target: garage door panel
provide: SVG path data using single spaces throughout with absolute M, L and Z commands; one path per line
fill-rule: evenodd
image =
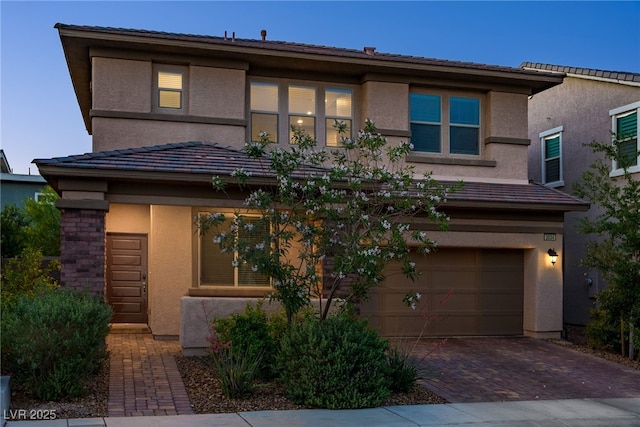
M 361 314 L 369 316 L 372 326 L 379 328 L 385 336 L 419 336 L 426 322 L 430 322 L 423 334 L 433 336 L 446 335 L 522 335 L 524 272 L 524 250 L 496 249 L 442 249 L 428 256 L 416 256 L 416 264 L 423 273 L 415 283 L 401 276 L 399 263 L 384 271 L 393 274 L 370 294 L 371 300 L 361 306 Z M 425 310 L 411 310 L 402 301 L 408 291 L 420 292 L 423 297 L 421 303 Z
M 479 299 L 479 309 L 484 312 L 501 312 L 506 313 L 513 311 L 521 313 L 523 307 L 521 294 L 484 294 Z
M 459 290 L 472 289 L 476 288 L 476 271 L 435 271 L 432 275 L 432 280 L 430 284 L 427 283 L 430 289 L 442 290 L 459 289 Z

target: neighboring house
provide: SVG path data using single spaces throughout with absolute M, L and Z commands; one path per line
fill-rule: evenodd
M 23 207 L 23 201 L 28 198 L 38 199 L 38 195 L 47 184 L 44 178 L 39 175 L 32 175 L 14 174 L 10 166 L 3 150 L 0 149 L 0 211 L 9 205 L 14 204 L 19 207 Z
M 624 133 L 628 136 L 625 145 L 629 152 L 640 150 L 638 139 L 640 100 L 640 73 L 619 72 L 525 62 L 520 66 L 525 70 L 537 70 L 565 75 L 563 83 L 531 97 L 529 101 L 529 137 L 532 143 L 529 149 L 529 177 L 534 181 L 570 194 L 573 184 L 581 180 L 582 175 L 598 157 L 585 144 L 593 141 L 610 142 L 613 134 Z M 568 325 L 586 325 L 589 321 L 589 309 L 594 306 L 595 296 L 605 285 L 598 271 L 593 271 L 579 264 L 585 253 L 585 245 L 593 236 L 579 234 L 578 221 L 586 215 L 593 217 L 599 207 L 593 205 L 588 212 L 568 212 L 565 217 L 564 256 L 561 261 L 564 271 L 564 323 Z M 637 158 L 630 169 L 640 180 L 640 158 Z M 611 176 L 619 175 L 621 171 L 616 164 L 612 164 Z
M 115 310 L 114 322 L 147 323 L 155 336 L 179 336 L 186 353 L 206 345 L 205 315 L 220 316 L 243 309 L 246 303 L 270 293 L 270 282 L 232 267 L 209 238 L 200 237 L 193 220 L 201 212 L 228 212 L 242 208 L 242 192 L 218 193 L 211 186 L 211 176 L 228 174 L 239 165 L 258 173 L 257 165 L 240 151 L 264 129 L 274 136 L 277 147 L 288 147 L 290 123 L 302 126 L 327 148 L 340 149 L 332 125 L 334 118 L 348 122 L 353 133 L 370 117 L 391 144 L 410 138 L 415 148 L 407 160 L 418 173 L 431 172 L 438 181 L 466 181 L 465 189 L 451 195 L 442 207 L 452 219 L 449 232 L 440 232 L 431 224 L 417 220 L 413 227 L 429 231 L 439 245 L 436 254 L 415 259 L 425 273 L 418 283 L 410 283 L 392 272 L 361 310 L 386 335 L 419 335 L 426 318 L 402 305 L 402 297 L 411 289 L 427 296 L 442 321 L 432 323 L 426 333 L 442 335 L 523 335 L 557 338 L 562 328 L 562 268 L 552 264 L 547 251 L 555 248 L 562 262 L 564 212 L 588 209 L 588 204 L 558 191 L 527 181 L 527 98 L 562 83 L 562 75 L 504 67 L 385 54 L 368 47 L 361 51 L 266 40 L 266 32 L 257 40 L 57 24 L 84 123 L 93 140 L 93 153 L 35 161 L 41 173 L 62 197 L 57 203 L 62 213 L 62 280 L 68 287 L 90 287 L 94 293 L 105 294 Z M 451 289 L 455 295 L 439 308 L 437 302 Z M 269 176 L 260 176 L 255 185 L 269 185 Z

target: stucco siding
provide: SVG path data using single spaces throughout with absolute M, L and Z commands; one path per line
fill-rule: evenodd
M 189 114 L 196 116 L 241 119 L 245 119 L 245 71 L 209 67 L 191 66 L 190 71 L 189 106 Z
M 114 150 L 127 148 L 140 147 L 190 141 L 215 142 L 225 146 L 243 147 L 245 139 L 245 127 L 194 123 L 187 123 L 163 121 L 104 118 L 94 118 L 93 123 L 94 134 L 93 141 L 93 151 Z
M 151 111 L 152 69 L 152 63 L 147 61 L 128 60 L 98 57 L 92 57 L 92 108 L 100 110 L 135 112 L 145 113 Z
M 151 209 L 151 228 L 149 259 L 150 272 L 149 279 L 149 304 L 150 310 L 149 325 L 154 335 L 178 336 L 180 332 L 180 300 L 182 296 L 186 295 L 192 281 L 191 274 L 191 236 L 193 232 L 192 223 L 191 208 L 187 206 L 167 206 L 153 205 Z

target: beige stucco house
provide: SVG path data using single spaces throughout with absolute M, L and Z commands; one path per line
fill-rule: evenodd
M 85 126 L 93 138 L 93 153 L 35 161 L 42 175 L 61 195 L 58 206 L 62 212 L 62 280 L 67 287 L 86 287 L 106 296 L 115 309 L 114 322 L 147 324 L 155 336 L 179 336 L 186 352 L 205 346 L 206 316 L 222 316 L 271 291 L 268 282 L 245 280 L 241 271 L 219 261 L 215 246 L 196 232 L 193 219 L 199 212 L 230 211 L 241 206 L 242 194 L 219 194 L 211 188 L 211 176 L 229 174 L 236 166 L 253 167 L 240 148 L 264 129 L 274 136 L 279 147 L 289 147 L 289 124 L 301 125 L 330 149 L 340 149 L 331 125 L 336 117 L 358 130 L 369 117 L 392 144 L 410 138 L 415 150 L 405 161 L 443 181 L 465 180 L 466 185 L 441 207 L 451 216 L 450 230 L 444 234 L 427 222 L 414 225 L 430 232 L 439 245 L 436 254 L 415 260 L 425 273 L 419 283 L 407 283 L 391 272 L 361 311 L 386 335 L 419 335 L 425 318 L 401 305 L 408 288 L 419 291 L 435 303 L 453 289 L 453 297 L 437 309 L 440 321 L 431 324 L 428 335 L 526 335 L 540 337 L 559 336 L 562 328 L 563 274 L 559 264 L 552 264 L 548 249 L 554 249 L 563 260 L 564 212 L 587 209 L 589 205 L 554 189 L 529 182 L 527 156 L 529 141 L 527 121 L 528 98 L 562 83 L 564 75 L 506 67 L 385 54 L 367 46 L 361 51 L 267 40 L 266 31 L 256 40 L 179 34 L 57 24 L 58 30 Z M 268 176 L 256 185 L 269 185 Z
M 640 150 L 638 139 L 640 103 L 640 74 L 526 62 L 520 65 L 524 70 L 537 70 L 565 75 L 563 83 L 531 97 L 529 101 L 529 137 L 532 143 L 529 148 L 529 178 L 534 181 L 570 194 L 573 184 L 581 180 L 581 176 L 597 158 L 590 148 L 583 145 L 592 141 L 609 142 L 613 133 L 628 132 L 636 136 L 629 138 L 628 149 Z M 568 212 L 565 216 L 564 239 L 564 256 L 561 260 L 564 273 L 564 323 L 569 326 L 585 326 L 589 321 L 589 309 L 594 306 L 596 293 L 606 286 L 599 272 L 580 266 L 580 260 L 585 256 L 585 244 L 595 236 L 579 234 L 578 221 L 585 216 L 595 217 L 599 206 L 593 206 L 587 211 Z M 640 157 L 629 170 L 640 180 Z M 615 177 L 622 172 L 612 163 L 611 176 Z

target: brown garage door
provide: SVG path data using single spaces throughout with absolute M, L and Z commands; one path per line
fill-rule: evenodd
M 401 274 L 398 264 L 387 267 L 385 282 L 371 293 L 369 301 L 363 304 L 361 313 L 369 318 L 372 325 L 377 328 L 386 336 L 419 336 L 423 330 L 425 336 L 477 335 L 519 335 L 523 333 L 523 265 L 524 255 L 523 250 L 505 249 L 441 249 L 427 256 L 413 255 L 417 266 L 423 273 L 416 282 L 412 282 Z M 421 304 L 413 311 L 401 301 L 410 290 L 422 293 Z

